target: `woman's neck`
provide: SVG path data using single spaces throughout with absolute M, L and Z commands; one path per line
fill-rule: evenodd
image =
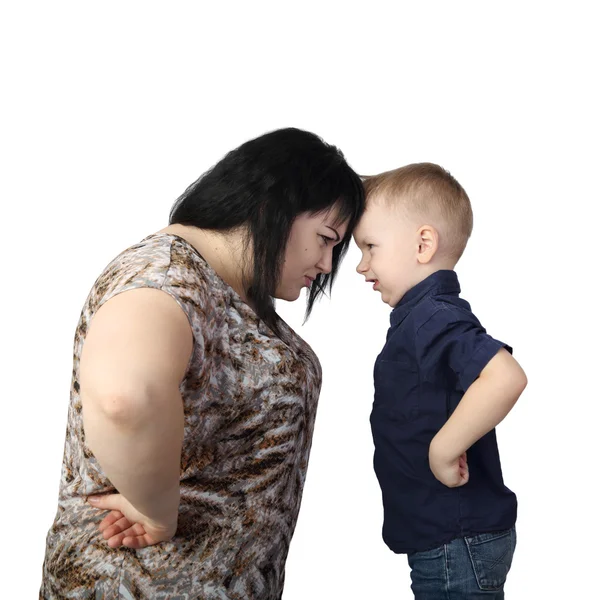
M 244 236 L 241 230 L 233 232 L 223 233 L 191 226 L 175 224 L 171 225 L 160 231 L 160 233 L 169 233 L 180 236 L 193 246 L 202 256 L 211 267 L 240 297 L 244 302 L 248 303 L 247 295 L 243 281 L 244 268 L 250 268 L 245 257 L 248 251 L 244 246 Z

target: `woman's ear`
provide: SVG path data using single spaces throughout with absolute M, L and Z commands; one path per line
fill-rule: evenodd
M 417 261 L 421 264 L 427 264 L 432 260 L 439 246 L 439 235 L 436 229 L 432 226 L 428 225 L 424 225 L 417 231 L 419 247 L 418 245 Z

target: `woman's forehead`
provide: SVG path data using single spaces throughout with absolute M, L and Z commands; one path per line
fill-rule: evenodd
M 298 216 L 296 220 L 296 226 L 311 228 L 325 227 L 331 229 L 336 232 L 340 240 L 344 237 L 347 231 L 350 219 L 349 217 L 345 217 L 339 206 L 335 205 L 324 210 L 314 213 L 304 213 Z
M 335 205 L 322 212 L 323 221 L 325 225 L 332 226 L 339 230 L 342 228 L 346 230 L 350 221 L 350 216 L 346 215 L 342 209 L 341 205 Z

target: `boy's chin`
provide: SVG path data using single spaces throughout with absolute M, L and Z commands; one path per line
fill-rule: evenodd
M 399 302 L 401 298 L 397 299 L 393 297 L 387 293 L 382 293 L 381 296 L 381 300 L 386 304 L 392 308 L 394 308 Z
M 381 301 L 391 307 L 393 307 L 388 296 L 383 294 L 381 294 Z

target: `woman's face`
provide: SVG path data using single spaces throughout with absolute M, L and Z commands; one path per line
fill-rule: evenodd
M 310 286 L 317 275 L 321 273 L 326 274 L 331 272 L 333 248 L 345 237 L 348 223 L 336 224 L 337 213 L 333 209 L 328 211 L 315 214 L 304 213 L 298 216 L 292 226 L 285 254 L 281 277 L 275 293 L 276 298 L 294 302 L 299 296 L 302 288 Z

